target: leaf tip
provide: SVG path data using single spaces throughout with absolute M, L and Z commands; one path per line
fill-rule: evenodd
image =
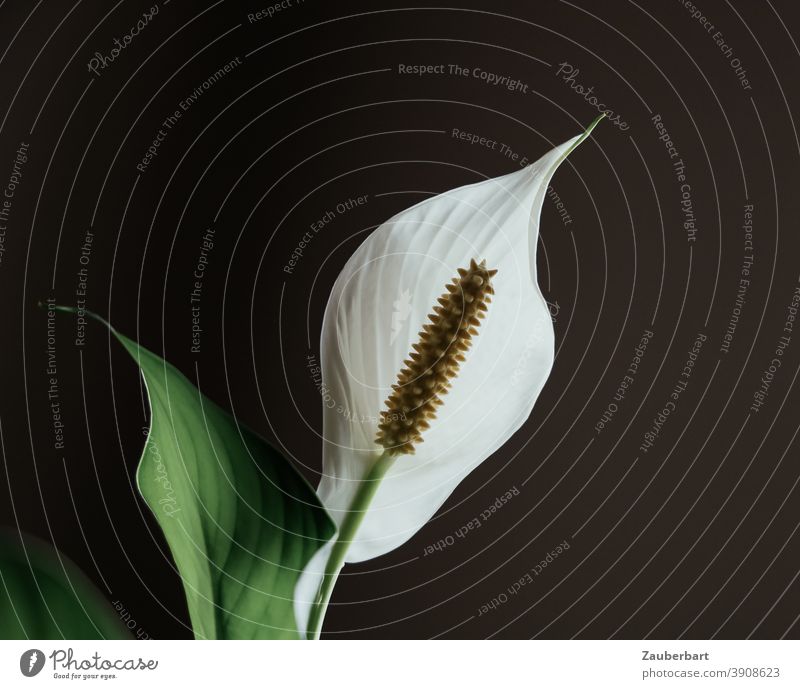
M 78 309 L 77 307 L 61 305 L 40 300 L 36 303 L 39 308 L 77 315 L 85 315 L 102 324 L 113 334 L 119 338 L 120 336 L 114 327 L 108 321 L 89 309 Z

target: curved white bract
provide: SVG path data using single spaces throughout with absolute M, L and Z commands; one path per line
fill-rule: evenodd
M 375 441 L 380 412 L 422 328 L 447 283 L 474 259 L 498 271 L 492 280 L 494 296 L 464 361 L 415 454 L 399 456 L 381 482 L 345 558 L 353 563 L 385 554 L 408 540 L 431 518 L 466 475 L 503 445 L 529 416 L 553 365 L 554 335 L 549 310 L 537 284 L 536 259 L 540 213 L 550 178 L 565 157 L 592 129 L 554 149 L 533 164 L 508 175 L 461 187 L 424 201 L 396 215 L 371 234 L 348 261 L 334 285 L 324 316 L 321 343 L 322 380 L 325 389 L 323 477 L 317 492 L 334 520 L 341 525 L 363 478 L 383 450 Z M 297 589 L 296 613 L 301 625 L 324 565 L 326 547 L 310 564 Z

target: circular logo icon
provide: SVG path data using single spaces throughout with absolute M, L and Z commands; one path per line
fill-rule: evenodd
M 45 662 L 45 656 L 43 652 L 37 649 L 30 649 L 22 654 L 20 661 L 20 669 L 23 675 L 27 677 L 32 677 L 38 674 L 43 669 Z

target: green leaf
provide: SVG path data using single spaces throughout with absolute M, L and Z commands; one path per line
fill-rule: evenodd
M 52 547 L 27 536 L 22 540 L 16 535 L 0 535 L 0 639 L 36 639 L 69 640 L 122 639 L 129 638 L 127 630 L 114 610 L 94 586 L 71 561 Z
M 207 398 L 173 365 L 112 330 L 139 365 L 148 390 L 151 410 L 150 429 L 137 473 L 138 487 L 163 530 L 183 582 L 195 637 L 210 639 L 248 639 L 299 638 L 292 602 L 296 581 L 315 552 L 335 534 L 335 526 L 308 483 L 280 453 Z

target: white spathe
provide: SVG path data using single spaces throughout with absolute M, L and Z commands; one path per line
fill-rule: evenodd
M 379 414 L 422 326 L 448 282 L 473 259 L 486 261 L 487 268 L 499 270 L 492 281 L 495 295 L 451 390 L 443 396 L 444 403 L 413 455 L 400 456 L 382 482 L 348 552 L 347 562 L 364 561 L 396 549 L 423 527 L 468 473 L 503 445 L 527 419 L 552 368 L 554 333 L 549 311 L 536 279 L 536 256 L 541 208 L 551 177 L 568 152 L 583 139 L 584 134 L 562 144 L 531 165 L 511 174 L 445 192 L 399 213 L 372 233 L 347 262 L 332 290 L 322 327 L 321 362 L 325 396 L 323 426 L 323 476 L 317 492 L 334 521 L 341 523 L 366 472 L 382 450 L 375 442 Z
M 503 445 L 528 418 L 553 365 L 554 335 L 550 312 L 537 284 L 536 259 L 540 213 L 550 179 L 561 161 L 592 129 L 558 146 L 533 164 L 508 175 L 461 187 L 424 201 L 394 216 L 370 235 L 347 262 L 333 288 L 324 316 L 321 341 L 324 418 L 323 476 L 317 492 L 334 520 L 341 525 L 362 479 L 383 449 L 375 443 L 379 415 L 423 325 L 451 279 L 474 258 L 499 271 L 492 281 L 495 294 L 455 380 L 414 455 L 400 455 L 380 485 L 348 551 L 346 562 L 357 562 L 380 556 L 405 543 L 431 518 L 466 475 Z M 296 589 L 296 615 L 302 629 L 330 547 L 325 546 L 309 564 Z

